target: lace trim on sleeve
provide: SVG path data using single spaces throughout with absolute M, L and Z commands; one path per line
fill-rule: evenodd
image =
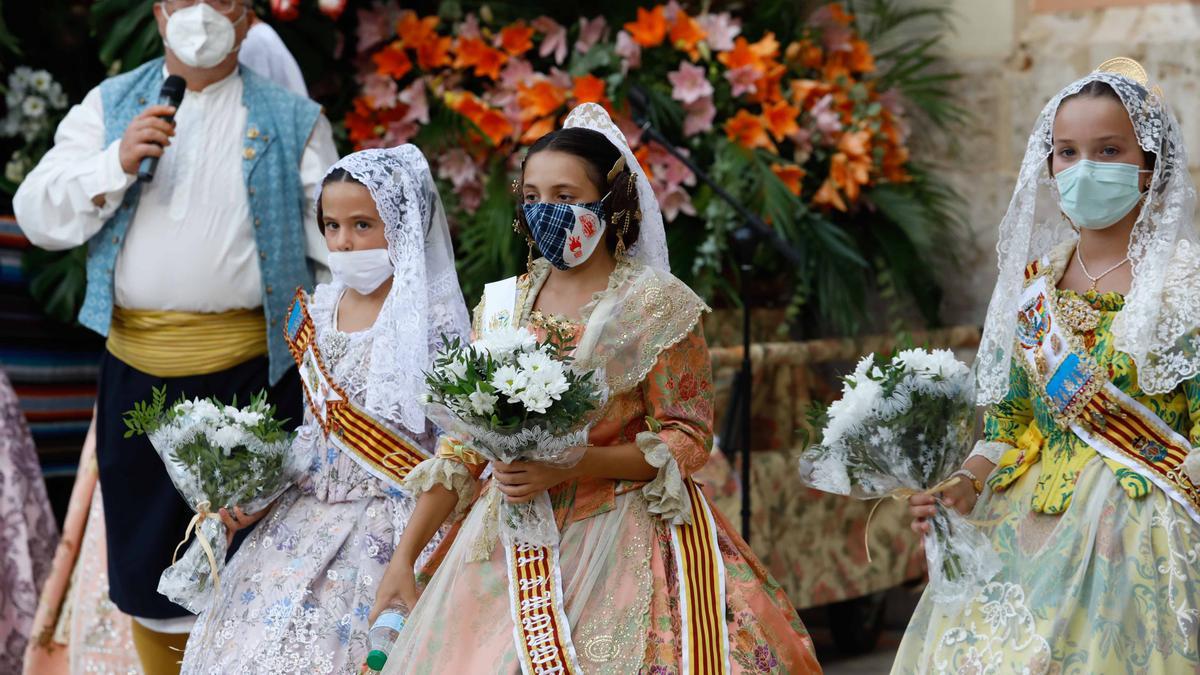
M 658 469 L 658 475 L 641 489 L 649 504 L 649 512 L 659 516 L 672 525 L 689 524 L 693 521 L 690 502 L 688 500 L 681 472 L 675 458 L 667 445 L 658 434 L 651 431 L 643 431 L 636 436 L 636 444 L 644 454 L 647 463 Z
M 983 457 L 995 465 L 998 465 L 1003 454 L 1014 447 L 1010 444 L 998 441 L 984 441 L 982 440 L 977 442 L 969 457 L 979 456 Z
M 466 465 L 459 461 L 442 457 L 435 457 L 424 461 L 417 465 L 403 481 L 402 487 L 415 497 L 430 490 L 433 486 L 438 485 L 455 493 L 458 499 L 452 514 L 452 521 L 461 520 L 477 494 L 478 483 Z

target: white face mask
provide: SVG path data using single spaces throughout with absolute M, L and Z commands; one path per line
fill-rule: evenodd
M 235 25 L 229 19 L 206 3 L 198 3 L 169 15 L 167 22 L 165 43 L 175 56 L 189 66 L 197 68 L 211 68 L 222 62 L 234 49 L 236 40 Z M 245 20 L 244 10 L 238 22 Z
M 352 251 L 331 251 L 327 260 L 334 280 L 339 281 L 361 294 L 365 295 L 374 291 L 393 275 L 393 267 L 386 248 Z

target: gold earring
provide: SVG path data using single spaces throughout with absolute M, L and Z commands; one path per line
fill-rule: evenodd
M 622 210 L 614 216 L 615 224 L 621 224 L 617 232 L 617 241 L 614 252 L 614 257 L 619 261 L 624 260 L 626 249 L 624 238 L 630 223 L 630 218 L 628 210 Z

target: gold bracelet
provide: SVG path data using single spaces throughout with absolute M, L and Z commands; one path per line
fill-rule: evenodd
M 976 496 L 980 495 L 984 488 L 982 481 L 978 479 L 974 473 L 964 467 L 954 472 L 951 476 L 954 476 L 958 475 L 967 478 L 971 484 Z

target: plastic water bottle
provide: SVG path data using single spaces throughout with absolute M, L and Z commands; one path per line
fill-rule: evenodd
M 386 663 L 388 655 L 405 623 L 409 610 L 404 603 L 395 603 L 382 612 L 371 627 L 368 636 L 368 643 L 369 651 L 366 661 L 367 667 L 376 672 L 381 671 Z

